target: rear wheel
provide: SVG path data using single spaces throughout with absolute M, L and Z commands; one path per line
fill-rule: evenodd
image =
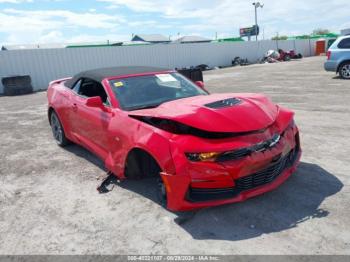
M 344 79 L 350 79 L 350 62 L 347 62 L 343 64 L 340 66 L 339 72 L 339 75 Z
M 61 123 L 56 113 L 53 111 L 51 114 L 50 118 L 50 122 L 53 136 L 56 142 L 59 146 L 63 147 L 69 144 L 69 140 L 66 137 Z

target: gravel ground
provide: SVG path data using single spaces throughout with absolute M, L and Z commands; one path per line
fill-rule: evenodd
M 52 139 L 46 115 L 46 92 L 41 92 L 30 95 L 14 97 L 0 97 L 0 254 L 243 254 L 350 254 L 350 189 L 349 184 L 350 164 L 350 81 L 344 81 L 323 70 L 323 56 L 284 63 L 232 68 L 207 72 L 205 76 L 207 88 L 212 92 L 261 92 L 269 96 L 276 102 L 295 110 L 297 122 L 301 130 L 303 157 L 297 172 L 277 190 L 241 203 L 206 209 L 195 212 L 182 214 L 169 212 L 158 205 L 154 200 L 152 181 L 124 182 L 108 194 L 98 195 L 96 188 L 105 172 L 101 161 L 81 147 L 73 145 L 65 149 L 58 147 Z

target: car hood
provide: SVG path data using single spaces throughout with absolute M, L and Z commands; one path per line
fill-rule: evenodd
M 154 117 L 172 120 L 203 130 L 213 132 L 242 132 L 257 131 L 268 127 L 274 122 L 278 114 L 278 107 L 274 104 L 265 96 L 258 94 L 247 94 L 228 93 L 224 94 L 215 94 L 191 97 L 172 101 L 164 103 L 155 108 L 130 111 L 129 116 L 137 116 Z M 233 98 L 239 99 L 239 102 L 233 105 L 213 108 L 208 106 L 208 104 Z

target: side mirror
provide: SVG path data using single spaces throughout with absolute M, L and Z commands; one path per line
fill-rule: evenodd
M 90 107 L 103 108 L 103 103 L 101 97 L 97 96 L 96 97 L 92 97 L 88 98 L 86 102 L 86 106 Z
M 209 94 L 208 90 L 206 89 L 204 83 L 201 81 L 196 81 L 195 84 L 204 91 Z
M 201 81 L 196 81 L 195 84 L 202 89 L 206 88 L 205 87 L 204 83 Z

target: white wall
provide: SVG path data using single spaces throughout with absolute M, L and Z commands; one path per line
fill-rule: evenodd
M 80 71 L 102 67 L 117 66 L 139 65 L 154 66 L 170 68 L 178 68 L 202 64 L 206 64 L 210 66 L 225 66 L 230 65 L 233 58 L 239 56 L 242 58 L 246 58 L 251 62 L 255 62 L 262 57 L 264 53 L 270 49 L 274 49 L 281 48 L 285 50 L 295 49 L 297 53 L 301 53 L 305 56 L 313 56 L 315 49 L 314 41 L 304 40 L 296 40 L 276 41 L 266 40 L 268 41 L 250 42 L 216 43 L 186 44 L 167 44 L 136 46 L 112 47 L 79 48 L 61 49 L 43 49 L 0 51 L 0 78 L 8 76 L 21 75 L 30 75 L 32 79 L 32 84 L 35 90 L 46 89 L 50 81 L 60 78 L 72 76 Z M 3 87 L 0 82 L 0 94 L 3 93 Z

